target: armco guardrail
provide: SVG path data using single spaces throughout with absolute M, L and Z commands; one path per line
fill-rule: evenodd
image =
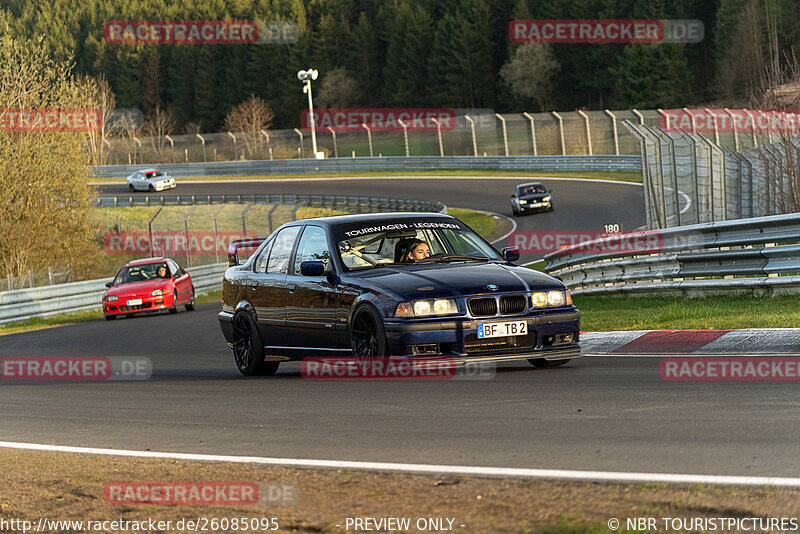
M 101 309 L 101 300 L 106 289 L 105 284 L 114 278 L 101 279 L 10 291 L 0 293 L 0 324 L 24 320 L 34 317 L 48 317 L 58 314 L 97 309 Z M 190 268 L 187 269 L 191 276 L 197 294 L 203 294 L 221 288 L 222 275 L 228 266 L 227 262 Z
M 581 243 L 547 255 L 547 272 L 561 279 L 575 294 L 640 293 L 674 293 L 695 296 L 714 293 L 744 292 L 762 295 L 800 292 L 800 214 L 789 214 L 714 223 L 709 223 L 614 236 Z
M 176 177 L 197 176 L 309 174 L 318 173 L 361 172 L 382 172 L 473 169 L 569 171 L 642 171 L 642 158 L 637 155 L 567 155 L 561 156 L 405 156 L 315 159 L 266 160 L 170 164 L 152 164 L 95 166 L 92 171 L 95 177 L 101 179 L 115 179 L 124 178 L 136 171 L 149 167 L 156 167 Z
M 118 207 L 164 205 L 189 205 L 200 204 L 245 203 L 285 204 L 290 205 L 343 210 L 353 213 L 370 213 L 384 211 L 443 212 L 447 209 L 443 203 L 427 201 L 347 196 L 301 195 L 238 194 L 228 195 L 147 195 L 141 196 L 133 195 L 98 197 L 95 204 L 104 207 Z

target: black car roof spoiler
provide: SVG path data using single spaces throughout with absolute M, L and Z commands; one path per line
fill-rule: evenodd
M 262 238 L 247 238 L 232 241 L 229 245 L 227 252 L 229 266 L 234 266 L 239 264 L 238 252 L 240 248 L 246 247 L 251 248 L 256 248 L 266 239 Z

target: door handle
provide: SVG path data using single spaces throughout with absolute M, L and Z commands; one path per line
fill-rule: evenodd
M 289 284 L 288 283 L 287 287 L 290 293 L 293 293 L 297 287 L 297 285 L 293 283 Z
M 250 286 L 253 291 L 257 290 L 258 286 L 257 284 L 254 284 Z

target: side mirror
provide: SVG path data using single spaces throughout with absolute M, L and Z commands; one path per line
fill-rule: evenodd
M 515 246 L 511 247 L 506 247 L 502 249 L 502 254 L 504 259 L 509 262 L 513 262 L 518 260 L 520 256 L 519 248 Z
M 325 272 L 325 266 L 324 262 L 320 261 L 303 261 L 300 265 L 300 274 L 304 276 L 322 276 Z
M 113 281 L 111 282 L 107 282 L 105 285 L 105 287 L 109 288 L 113 285 Z

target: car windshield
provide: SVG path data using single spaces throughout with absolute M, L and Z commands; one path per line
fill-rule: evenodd
M 169 278 L 169 270 L 165 262 L 157 262 L 155 263 L 139 264 L 126 266 L 118 273 L 114 281 L 114 285 L 118 285 L 135 282 L 151 280 L 161 278 Z M 163 267 L 163 271 L 158 270 Z
M 528 185 L 519 187 L 519 195 L 528 195 L 533 194 L 546 193 L 546 188 L 540 184 L 534 185 Z
M 155 170 L 157 171 L 152 171 L 145 173 L 147 178 L 152 178 L 164 176 L 163 172 L 159 170 Z
M 456 220 L 428 219 L 413 219 L 408 221 L 388 220 L 377 220 L 334 228 L 334 235 L 337 240 L 337 249 L 344 265 L 348 270 L 373 268 L 388 265 L 399 265 L 417 263 L 481 262 L 492 261 L 503 261 L 499 254 L 475 232 Z

